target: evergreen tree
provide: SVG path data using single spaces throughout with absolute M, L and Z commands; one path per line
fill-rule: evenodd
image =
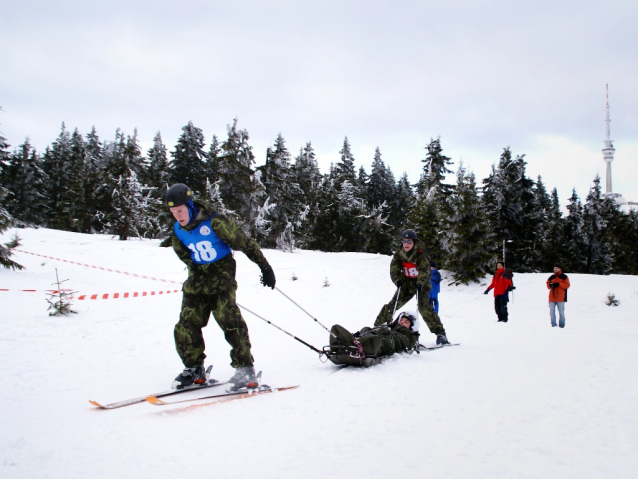
M 340 161 L 335 164 L 330 173 L 331 181 L 330 187 L 336 190 L 329 195 L 333 202 L 326 206 L 331 210 L 332 224 L 335 229 L 334 234 L 336 241 L 335 247 L 337 251 L 345 251 L 354 252 L 367 250 L 370 239 L 365 237 L 366 223 L 369 219 L 365 192 L 360 184 L 355 171 L 354 159 L 347 136 L 340 152 Z
M 144 168 L 144 160 L 142 156 L 142 151 L 139 145 L 137 128 L 135 128 L 133 136 L 127 135 L 126 144 L 124 150 L 124 155 L 126 156 L 129 166 L 137 175 L 144 174 L 143 170 Z
M 96 214 L 92 221 L 92 228 L 98 231 L 108 227 L 105 223 L 106 219 L 111 217 L 113 210 L 113 193 L 119 183 L 120 179 L 128 177 L 131 166 L 128 156 L 126 152 L 127 148 L 125 136 L 123 132 L 118 128 L 115 133 L 115 137 L 113 141 L 106 141 L 102 149 L 103 167 L 100 184 L 95 192 L 95 204 Z
M 604 200 L 601 196 L 600 178 L 597 174 L 586 200 L 583 218 L 585 238 L 587 246 L 587 267 L 586 272 L 593 274 L 598 274 L 602 275 L 607 274 L 611 271 L 613 258 L 610 245 L 611 239 L 607 231 L 607 221 L 605 218 L 605 209 Z
M 611 219 L 608 222 L 610 233 L 613 239 L 613 250 L 614 256 L 613 273 L 622 274 L 638 275 L 638 248 L 635 247 L 638 243 L 638 213 L 635 209 L 631 209 L 626 213 L 622 212 L 616 203 L 612 198 L 607 198 L 605 201 L 613 204 L 607 205 L 608 211 L 606 216 Z
M 564 224 L 565 229 L 563 235 L 564 238 L 568 239 L 565 244 L 562 257 L 555 260 L 561 262 L 564 270 L 571 271 L 575 273 L 583 273 L 587 272 L 587 244 L 584 229 L 583 206 L 577 194 L 575 189 L 574 189 L 567 205 L 568 215 L 565 219 Z
M 396 244 L 396 239 L 394 234 L 395 230 L 388 221 L 389 213 L 389 208 L 385 202 L 380 205 L 373 206 L 372 208 L 366 208 L 359 218 L 362 238 L 362 248 L 358 251 L 373 253 L 377 253 L 390 255 L 394 252 L 394 248 Z
M 294 232 L 300 221 L 304 201 L 303 192 L 295 180 L 294 174 L 291 168 L 291 156 L 285 145 L 284 137 L 280 133 L 275 141 L 273 149 L 268 150 L 266 164 L 258 169 L 262 173 L 261 180 L 265 188 L 268 204 L 268 217 L 271 225 L 268 229 L 266 234 L 260 234 L 257 238 L 262 246 L 271 248 L 278 246 L 287 251 L 291 251 L 294 247 Z
M 441 242 L 446 254 L 446 267 L 452 274 L 453 284 L 468 284 L 472 282 L 480 282 L 491 269 L 493 257 L 486 245 L 493 244 L 494 240 L 493 236 L 489 229 L 483 205 L 478 194 L 474 174 L 466 171 L 461 162 L 456 174 L 457 182 L 454 191 L 449 198 L 450 214 L 440 219 L 443 233 Z
M 152 204 L 159 202 L 151 198 L 148 187 L 138 182 L 136 173 L 131 169 L 128 175 L 119 177 L 113 193 L 113 211 L 108 217 L 108 227 L 111 234 L 119 236 L 119 240 L 126 240 L 130 237 L 155 237 L 160 230 L 159 226 L 154 216 L 149 213 L 158 207 Z
M 337 234 L 337 251 L 360 252 L 365 251 L 369 240 L 364 233 L 364 222 L 366 211 L 366 207 L 363 199 L 359 195 L 360 193 L 355 185 L 350 183 L 348 180 L 343 180 L 337 193 L 337 201 L 335 205 L 337 210 L 336 232 Z
M 72 170 L 72 154 L 71 137 L 62 122 L 62 130 L 54 143 L 45 152 L 43 159 L 43 169 L 45 176 L 45 195 L 48 201 L 46 206 L 49 213 L 45 225 L 51 228 L 67 231 L 73 231 L 74 221 L 72 215 L 72 206 L 71 202 L 75 197 L 71 190 L 74 174 Z
M 408 222 L 408 217 L 415 206 L 416 198 L 414 191 L 406 173 L 404 173 L 396 184 L 396 189 L 393 200 L 390 205 L 390 209 L 389 222 L 395 231 L 399 231 L 405 228 L 405 227 Z
M 0 266 L 9 269 L 20 270 L 25 268 L 9 258 L 12 256 L 11 250 L 19 245 L 19 241 L 17 236 L 16 236 L 8 243 L 4 244 L 0 244 Z M 14 225 L 15 221 L 9 213 L 3 206 L 9 193 L 9 190 L 0 185 L 0 233 L 2 233 Z
M 295 158 L 295 162 L 292 168 L 295 180 L 303 192 L 305 199 L 305 206 L 300 216 L 301 224 L 296 228 L 295 236 L 300 247 L 307 247 L 311 241 L 309 236 L 318 214 L 318 206 L 319 192 L 323 178 L 319 170 L 312 145 L 309 141 L 304 148 L 300 149 L 299 155 Z
M 169 164 L 166 146 L 164 144 L 159 130 L 153 140 L 153 146 L 148 150 L 145 165 L 143 169 L 144 173 L 142 183 L 148 185 L 151 200 L 148 214 L 156 218 L 161 226 L 161 229 L 168 233 L 171 229 L 174 223 L 174 219 L 165 206 L 164 201 L 169 181 Z
M 219 180 L 215 183 L 211 183 L 210 179 L 206 179 L 205 191 L 201 198 L 204 201 L 210 204 L 216 212 L 225 215 L 235 215 L 235 213 L 227 208 L 221 195 L 221 190 L 220 186 L 221 180 Z
M 312 196 L 319 186 L 322 180 L 322 176 L 320 172 L 311 142 L 307 142 L 305 147 L 301 149 L 299 155 L 295 158 L 295 162 L 292 168 L 295 175 L 295 180 L 302 190 L 306 197 Z
M 129 157 L 127 154 L 127 142 L 124 134 L 119 127 L 116 131 L 114 140 L 111 142 L 106 142 L 103 149 L 105 180 L 109 196 L 111 195 L 114 189 L 115 185 L 119 183 L 120 177 L 125 177 L 129 176 L 129 170 L 133 169 L 129 161 Z
M 153 139 L 153 146 L 148 150 L 146 158 L 146 165 L 143 177 L 144 181 L 148 186 L 152 187 L 151 196 L 156 199 L 163 201 L 168 187 L 169 180 L 169 163 L 167 153 L 167 149 L 162 140 L 161 133 L 158 131 Z
M 98 231 L 100 227 L 99 223 L 95 219 L 98 209 L 100 195 L 99 191 L 101 186 L 105 181 L 105 161 L 103 151 L 103 146 L 101 142 L 94 126 L 86 136 L 84 144 L 85 156 L 85 165 L 83 179 L 82 203 L 85 205 L 86 212 L 92 214 L 90 218 L 88 214 L 81 220 L 81 231 L 86 232 L 93 232 Z
M 535 225 L 530 235 L 530 247 L 527 260 L 529 265 L 532 270 L 538 272 L 547 270 L 544 266 L 546 262 L 545 254 L 549 240 L 550 216 L 552 209 L 552 200 L 547 191 L 540 175 L 539 175 L 533 191 L 533 195 L 530 212 L 528 216 L 528 225 Z
M 90 207 L 90 204 L 85 203 L 86 184 L 85 183 L 89 177 L 88 172 L 89 167 L 87 164 L 85 140 L 76 127 L 71 137 L 71 153 L 69 161 L 68 193 L 69 195 L 69 213 L 72 218 L 72 230 L 78 232 L 90 232 L 90 224 L 95 215 L 95 210 Z
M 508 146 L 500 157 L 498 166 L 487 179 L 483 180 L 484 186 L 483 202 L 486 207 L 486 213 L 493 232 L 495 233 L 497 242 L 502 241 L 513 242 L 512 248 L 509 252 L 506 266 L 523 271 L 530 271 L 532 260 L 531 252 L 533 248 L 532 226 L 529 216 L 533 208 L 533 181 L 526 177 L 524 155 L 519 155 L 513 160 Z
M 5 174 L 5 169 L 8 167 L 9 151 L 10 146 L 0 130 L 0 187 L 6 185 Z M 6 195 L 10 194 L 7 190 Z M 0 111 L 3 111 L 1 107 L 0 106 Z
M 564 222 L 560 208 L 557 189 L 555 187 L 551 193 L 549 209 L 547 211 L 547 215 L 539 231 L 538 231 L 536 248 L 540 251 L 540 261 L 536 268 L 540 271 L 552 271 L 554 265 L 559 258 L 564 257 L 564 252 L 566 240 L 563 235 L 565 228 Z
M 211 143 L 207 157 L 206 166 L 206 174 L 211 183 L 212 184 L 216 183 L 219 179 L 218 165 L 220 154 L 221 156 L 222 152 L 219 140 L 217 136 L 213 135 Z
M 90 132 L 86 135 L 85 146 L 87 165 L 90 165 L 90 170 L 95 173 L 105 168 L 105 164 L 103 153 L 103 145 L 98 135 L 94 125 Z
M 10 157 L 7 170 L 6 186 L 13 193 L 7 204 L 7 209 L 12 216 L 24 223 L 37 226 L 44 223 L 45 207 L 45 197 L 43 193 L 44 175 L 41 164 L 41 159 L 31 145 L 28 137 Z
M 232 125 L 227 126 L 228 137 L 221 145 L 221 154 L 217 162 L 217 168 L 221 197 L 229 210 L 234 211 L 240 222 L 245 225 L 250 223 L 251 218 L 258 205 L 262 205 L 263 187 L 259 175 L 255 176 L 252 166 L 254 162 L 252 147 L 248 144 L 249 136 L 248 132 L 237 128 L 237 118 L 235 118 Z
M 367 183 L 367 205 L 371 208 L 385 204 L 389 206 L 393 204 L 396 190 L 395 180 L 390 168 L 387 168 L 382 159 L 378 146 L 375 151 L 375 155 L 373 160 L 370 177 Z
M 369 185 L 369 181 L 370 177 L 367 173 L 363 165 L 359 167 L 356 183 L 361 190 L 364 197 L 365 199 L 365 196 L 367 189 Z
M 361 168 L 359 176 L 359 183 L 364 189 L 364 195 L 367 211 L 362 217 L 366 219 L 363 224 L 365 234 L 369 235 L 368 244 L 364 251 L 376 253 L 391 254 L 395 243 L 394 233 L 396 228 L 390 223 L 390 217 L 395 198 L 395 181 L 391 170 L 387 168 L 382 159 L 380 150 L 377 146 L 374 156 L 370 176 L 365 175 L 365 169 Z
M 357 180 L 355 171 L 354 160 L 350 144 L 347 137 L 345 137 L 342 149 L 339 151 L 340 155 L 340 161 L 335 165 L 332 173 L 338 190 L 345 180 L 353 187 L 357 187 Z
M 441 219 L 450 214 L 449 200 L 453 190 L 453 185 L 444 182 L 446 174 L 453 172 L 447 167 L 453 164 L 450 158 L 444 155 L 439 137 L 430 141 L 426 148 L 427 152 L 426 158 L 422 160 L 423 167 L 420 179 L 416 186 L 417 199 L 416 204 L 408 218 L 406 227 L 409 226 L 413 228 L 423 243 L 428 254 L 432 260 L 438 262 L 440 267 L 445 266 L 445 254 L 441 242 L 442 237 L 441 224 Z
M 325 176 L 317 189 L 316 201 L 312 203 L 307 218 L 308 225 L 307 242 L 305 245 L 308 249 L 329 252 L 336 252 L 340 251 L 341 243 L 338 241 L 340 236 L 338 231 L 339 207 L 338 193 L 335 183 L 333 172 L 333 168 L 331 168 L 331 172 Z
M 183 133 L 179 138 L 175 147 L 175 151 L 171 152 L 172 160 L 169 168 L 171 183 L 183 183 L 189 186 L 195 194 L 201 193 L 204 189 L 206 180 L 206 153 L 204 150 L 204 137 L 202 129 L 195 127 L 190 120 L 187 125 L 182 128 Z

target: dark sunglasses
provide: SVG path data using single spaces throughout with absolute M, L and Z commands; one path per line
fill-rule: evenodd
M 410 239 L 406 239 L 402 240 L 403 244 L 413 244 L 413 241 Z

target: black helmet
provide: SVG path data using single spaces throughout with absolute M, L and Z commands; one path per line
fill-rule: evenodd
M 172 207 L 181 206 L 192 200 L 195 197 L 189 187 L 182 183 L 178 183 L 171 186 L 167 191 L 165 199 L 166 204 L 169 208 Z
M 411 229 L 405 229 L 402 234 L 402 238 L 406 239 L 410 239 L 414 241 L 418 240 L 417 239 L 417 236 L 415 231 Z
M 403 318 L 407 318 L 410 323 L 410 329 L 414 326 L 416 319 L 415 317 L 407 312 L 402 312 L 397 316 L 396 323 L 398 324 L 399 321 Z

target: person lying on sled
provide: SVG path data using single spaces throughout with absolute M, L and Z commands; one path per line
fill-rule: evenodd
M 332 327 L 331 331 L 336 337 L 330 335 L 330 349 L 335 355 L 344 354 L 354 357 L 376 358 L 393 355 L 394 353 L 407 351 L 413 349 L 419 340 L 418 323 L 414 314 L 410 312 L 400 312 L 391 326 L 383 325 L 373 328 L 365 327 L 353 334 L 343 327 L 337 324 Z

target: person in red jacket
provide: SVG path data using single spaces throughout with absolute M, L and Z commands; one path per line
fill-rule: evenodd
M 492 288 L 494 291 L 494 298 L 495 311 L 498 318 L 498 322 L 508 322 L 508 313 L 507 306 L 508 298 L 507 293 L 513 289 L 513 285 L 512 280 L 504 275 L 505 271 L 503 263 L 498 262 L 496 271 L 491 283 L 485 291 L 484 294 L 488 294 Z
M 562 271 L 562 267 L 558 262 L 554 266 L 554 274 L 551 275 L 546 282 L 547 287 L 549 290 L 549 303 L 551 323 L 552 327 L 557 327 L 555 310 L 558 306 L 559 316 L 559 324 L 560 328 L 565 328 L 565 316 L 564 311 L 565 303 L 567 300 L 567 290 L 570 286 L 569 278 Z

